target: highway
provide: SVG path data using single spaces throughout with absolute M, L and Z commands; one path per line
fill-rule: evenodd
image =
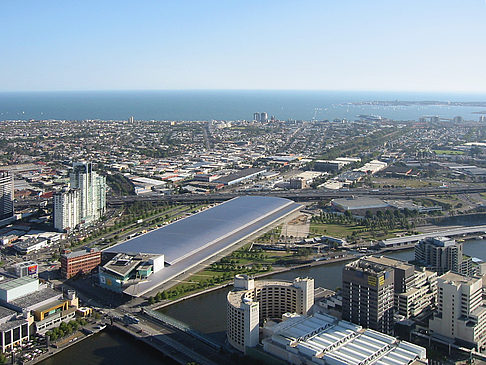
M 107 200 L 108 205 L 114 207 L 137 201 L 164 202 L 196 203 L 208 201 L 211 202 L 218 202 L 225 201 L 238 196 L 245 195 L 273 196 L 291 199 L 297 202 L 312 201 L 357 196 L 363 196 L 387 198 L 403 198 L 421 196 L 448 195 L 459 194 L 472 194 L 486 192 L 486 186 L 481 187 L 458 187 L 450 188 L 433 187 L 414 189 L 401 188 L 383 189 L 348 189 L 332 190 L 326 189 L 310 190 L 279 190 L 251 192 L 215 193 L 202 195 L 198 194 L 155 195 L 115 197 Z

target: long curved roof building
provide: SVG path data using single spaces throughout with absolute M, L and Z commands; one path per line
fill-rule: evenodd
M 104 253 L 114 253 L 164 255 L 164 260 L 168 266 L 150 276 L 147 281 L 135 284 L 137 288 L 130 288 L 124 291 L 131 295 L 139 296 L 149 291 L 240 241 L 299 209 L 300 205 L 290 200 L 284 198 L 257 196 L 242 196 L 230 200 L 216 206 L 135 238 L 106 249 Z

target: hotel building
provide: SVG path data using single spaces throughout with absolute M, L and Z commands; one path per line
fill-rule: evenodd
M 234 281 L 234 289 L 227 296 L 227 337 L 230 344 L 237 349 L 245 353 L 245 347 L 255 347 L 259 341 L 259 324 L 268 318 L 281 318 L 284 313 L 289 313 L 307 314 L 314 303 L 314 280 L 307 278 L 297 278 L 292 281 L 283 281 L 265 280 L 257 281 L 245 275 L 236 275 Z

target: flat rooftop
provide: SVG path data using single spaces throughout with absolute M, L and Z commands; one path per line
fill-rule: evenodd
M 389 204 L 380 199 L 376 198 L 359 197 L 357 198 L 344 198 L 332 199 L 332 203 L 340 206 L 344 209 L 348 210 L 357 209 L 370 209 L 385 208 L 389 206 Z
M 456 273 L 451 272 L 447 272 L 438 278 L 439 279 L 447 282 L 451 282 L 457 285 L 462 284 L 466 284 L 470 285 L 478 281 L 480 279 L 476 277 L 476 278 L 464 276 Z
M 145 262 L 153 256 L 149 255 L 138 254 L 133 256 L 127 254 L 119 253 L 103 266 L 103 268 L 110 271 L 123 277 L 127 276 L 128 274 L 140 265 Z
M 0 289 L 3 290 L 10 290 L 18 287 L 24 285 L 37 281 L 38 279 L 33 278 L 25 276 L 24 277 L 12 279 L 8 278 L 4 278 L 4 279 L 0 281 Z
M 81 250 L 67 253 L 60 255 L 69 259 L 87 255 L 99 252 L 100 251 L 96 248 L 92 248 L 88 251 L 89 250 Z
M 414 265 L 407 263 L 407 262 L 391 258 L 384 256 L 366 256 L 361 258 L 361 260 L 362 260 L 391 267 L 406 270 L 410 268 L 414 268 Z
M 259 173 L 262 173 L 266 171 L 266 169 L 256 168 L 246 168 L 248 169 L 241 170 L 223 177 L 213 180 L 216 182 L 226 184 L 235 180 L 236 180 Z
M 270 215 L 289 206 L 296 205 L 293 201 L 283 198 L 252 196 L 243 196 L 232 199 L 217 206 L 180 220 L 158 229 L 106 249 L 105 252 L 139 254 L 137 253 L 153 254 L 157 255 L 164 254 L 166 263 L 172 265 L 224 239 Z
M 45 288 L 14 300 L 8 303 L 20 308 L 28 308 L 37 304 L 43 303 L 45 301 L 51 299 L 54 301 L 60 297 L 63 294 L 50 288 Z

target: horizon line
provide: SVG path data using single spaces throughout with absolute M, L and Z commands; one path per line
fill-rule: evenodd
M 257 89 L 235 88 L 226 89 L 222 88 L 189 88 L 185 89 L 75 89 L 35 90 L 0 90 L 0 93 L 6 94 L 7 93 L 59 93 L 94 92 L 92 93 L 101 92 L 161 92 L 165 91 L 172 92 L 199 91 L 203 92 L 214 91 L 226 91 L 231 92 L 237 91 L 266 92 L 268 91 L 273 92 L 352 92 L 375 93 L 413 93 L 417 94 L 424 93 L 449 94 L 471 94 L 486 95 L 486 90 L 482 91 L 452 90 L 410 90 L 406 89 L 402 90 L 394 89 L 390 90 L 366 89 Z

